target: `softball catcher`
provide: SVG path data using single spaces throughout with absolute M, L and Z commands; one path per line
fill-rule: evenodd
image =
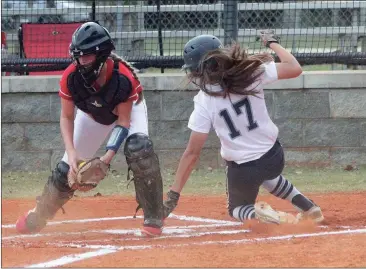
M 142 87 L 134 69 L 120 57 L 112 52 L 115 48 L 109 32 L 96 22 L 87 22 L 82 25 L 74 32 L 69 50 L 73 62 L 64 72 L 60 81 L 59 95 L 61 99 L 60 127 L 66 151 L 62 159 L 56 166 L 44 187 L 42 194 L 38 197 L 36 207 L 19 218 L 16 224 L 16 228 L 19 233 L 31 233 L 40 231 L 46 224 L 73 196 L 75 191 L 88 191 L 96 187 L 107 175 L 111 161 L 124 142 L 124 152 L 129 170 L 132 174 L 136 192 L 136 199 L 144 214 L 142 233 L 149 236 L 156 236 L 161 234 L 163 226 L 163 187 L 158 158 L 154 150 L 153 143 L 148 135 L 148 124 L 146 104 L 142 92 Z M 107 138 L 106 153 L 102 156 L 95 158 L 95 154 Z

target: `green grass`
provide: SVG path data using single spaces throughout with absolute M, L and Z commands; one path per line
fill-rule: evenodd
M 346 171 L 341 168 L 301 168 L 287 167 L 283 174 L 288 179 L 302 192 L 322 192 L 344 192 L 361 191 L 366 190 L 366 167 L 360 167 L 356 170 L 350 171 Z M 2 174 L 2 198 L 33 198 L 40 194 L 50 172 L 6 172 Z M 188 194 L 221 195 L 225 195 L 225 175 L 223 169 L 210 171 L 209 170 L 195 170 L 183 191 L 184 194 Z M 118 173 L 114 171 L 95 189 L 86 193 L 76 193 L 80 196 L 91 196 L 99 192 L 104 196 L 109 195 L 121 195 L 134 196 L 134 189 L 132 181 L 128 188 L 126 188 L 127 184 L 126 173 Z M 164 170 L 163 173 L 165 192 L 173 182 L 174 178 L 174 172 L 170 170 Z

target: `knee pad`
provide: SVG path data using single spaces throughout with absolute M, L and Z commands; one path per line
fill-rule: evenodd
M 56 166 L 56 168 L 55 169 L 64 176 L 66 176 L 66 178 L 69 171 L 70 167 L 66 162 L 62 161 L 60 161 Z
M 66 162 L 62 161 L 60 161 L 56 166 L 56 168 L 52 171 L 52 175 L 50 178 L 51 181 L 56 188 L 57 189 L 61 192 L 67 192 L 71 191 L 71 189 L 68 184 L 68 180 L 67 177 L 70 167 Z
M 142 133 L 134 133 L 126 139 L 125 145 L 124 148 L 124 153 L 126 157 L 127 158 L 131 159 L 132 158 L 140 158 L 145 152 L 145 155 L 153 149 L 153 144 L 152 142 L 146 134 Z
M 160 171 L 159 162 L 157 157 L 154 151 L 152 142 L 146 134 L 140 133 L 136 133 L 128 137 L 125 143 L 124 152 L 128 166 L 134 174 L 134 178 L 143 178 L 149 175 Z

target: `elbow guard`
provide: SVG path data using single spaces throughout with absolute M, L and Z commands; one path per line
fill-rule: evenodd
M 129 129 L 119 125 L 116 125 L 112 131 L 106 146 L 106 150 L 112 150 L 116 153 L 129 133 Z

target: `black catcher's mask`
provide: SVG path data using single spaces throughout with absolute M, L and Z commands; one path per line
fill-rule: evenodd
M 83 78 L 87 86 L 91 87 L 98 77 L 103 66 L 107 59 L 110 55 L 111 51 L 115 49 L 115 47 L 110 35 L 107 29 L 95 22 L 88 22 L 81 25 L 73 34 L 71 43 L 69 49 L 70 54 L 73 60 L 76 61 L 77 67 Z M 79 60 L 80 56 L 87 55 L 91 54 L 96 55 L 96 59 L 93 63 L 86 65 L 81 65 Z

